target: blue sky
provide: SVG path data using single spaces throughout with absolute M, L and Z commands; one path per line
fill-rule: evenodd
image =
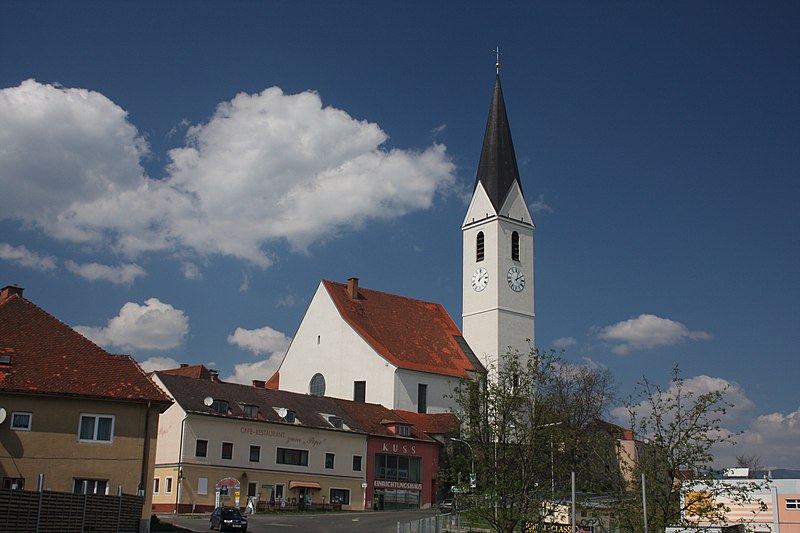
M 0 6 L 0 282 L 22 285 L 28 298 L 113 352 L 131 353 L 147 368 L 204 363 L 231 380 L 267 379 L 280 360 L 320 279 L 359 277 L 364 287 L 442 303 L 461 324 L 461 224 L 471 192 L 494 80 L 495 46 L 501 49 L 501 76 L 526 198 L 536 220 L 536 335 L 539 348 L 564 347 L 570 360 L 609 367 L 624 397 L 643 376 L 665 385 L 675 364 L 697 391 L 727 385 L 736 407 L 725 421 L 726 429 L 743 431 L 738 448 L 719 451 L 728 464 L 736 454 L 758 454 L 765 466 L 800 468 L 800 400 L 797 393 L 800 282 L 797 204 L 800 199 L 800 6 L 794 2 L 516 2 L 487 4 L 479 2 L 8 2 Z

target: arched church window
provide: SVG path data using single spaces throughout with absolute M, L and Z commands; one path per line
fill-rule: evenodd
M 310 379 L 309 390 L 309 394 L 316 396 L 324 396 L 326 387 L 324 375 L 317 373 Z
M 476 239 L 476 262 L 480 262 L 484 260 L 484 234 L 482 231 L 478 233 Z
M 516 261 L 520 261 L 520 243 L 519 234 L 517 231 L 513 231 L 511 238 L 511 250 L 512 260 Z

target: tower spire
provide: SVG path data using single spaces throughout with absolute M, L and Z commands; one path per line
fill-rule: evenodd
M 497 213 L 515 181 L 520 184 L 518 168 L 502 91 L 499 74 L 499 46 L 496 50 L 497 56 L 497 71 L 495 83 L 476 179 L 475 188 L 481 182 Z

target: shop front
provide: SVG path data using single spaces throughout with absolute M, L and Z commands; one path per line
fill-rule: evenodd
M 430 507 L 435 490 L 435 476 L 438 471 L 439 445 L 435 442 L 413 441 L 403 439 L 370 438 L 368 445 L 369 460 L 367 467 L 367 475 L 369 485 L 367 508 L 375 510 L 413 509 Z

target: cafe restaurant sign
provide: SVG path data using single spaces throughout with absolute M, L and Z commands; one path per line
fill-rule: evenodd
M 402 489 L 407 490 L 415 490 L 420 491 L 423 489 L 423 485 L 421 483 L 407 482 L 401 481 L 379 480 L 374 480 L 374 488 Z

